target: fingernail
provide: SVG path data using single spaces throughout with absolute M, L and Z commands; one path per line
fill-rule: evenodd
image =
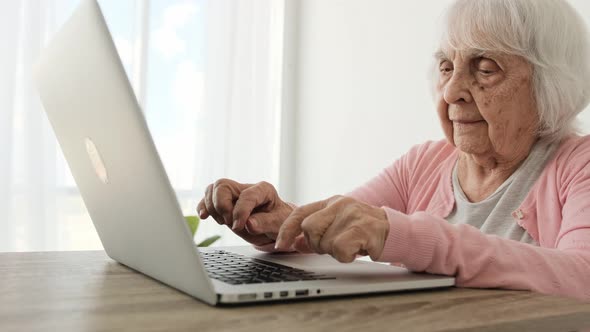
M 275 243 L 274 249 L 278 249 L 282 246 L 282 242 L 281 240 L 277 240 Z
M 236 230 L 238 227 L 238 221 L 237 219 L 233 221 L 232 230 Z
M 206 211 L 203 209 L 202 208 L 199 212 L 199 217 L 202 218 L 203 218 L 203 215 L 204 217 Z

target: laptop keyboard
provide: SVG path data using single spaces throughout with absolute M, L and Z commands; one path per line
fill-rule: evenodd
M 245 256 L 221 250 L 216 250 L 209 252 L 201 252 L 201 257 L 210 277 L 229 284 L 248 284 L 316 280 L 321 280 L 336 279 L 336 278 L 275 263 Z

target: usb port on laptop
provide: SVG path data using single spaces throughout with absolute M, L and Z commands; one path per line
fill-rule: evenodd
M 295 295 L 298 296 L 305 296 L 309 294 L 309 290 L 296 290 Z

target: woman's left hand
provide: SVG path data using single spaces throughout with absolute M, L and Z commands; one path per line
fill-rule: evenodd
M 369 255 L 372 260 L 376 260 L 381 256 L 389 231 L 389 224 L 386 213 L 383 209 L 371 206 L 345 196 L 335 196 L 328 199 L 316 202 L 296 208 L 283 223 L 279 231 L 275 248 L 285 250 L 291 247 L 297 236 L 303 233 L 310 249 L 319 254 L 329 254 L 340 262 L 347 263 L 351 262 L 359 255 Z

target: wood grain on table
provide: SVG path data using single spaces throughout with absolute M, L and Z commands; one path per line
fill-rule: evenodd
M 230 307 L 212 307 L 115 262 L 106 256 L 103 251 L 69 252 L 0 253 L 0 331 L 107 331 L 130 330 L 167 331 L 330 331 L 501 331 L 577 331 L 590 327 L 590 303 L 567 298 L 522 291 L 490 290 L 450 288 L 439 290 L 417 291 L 387 294 L 272 303 Z

